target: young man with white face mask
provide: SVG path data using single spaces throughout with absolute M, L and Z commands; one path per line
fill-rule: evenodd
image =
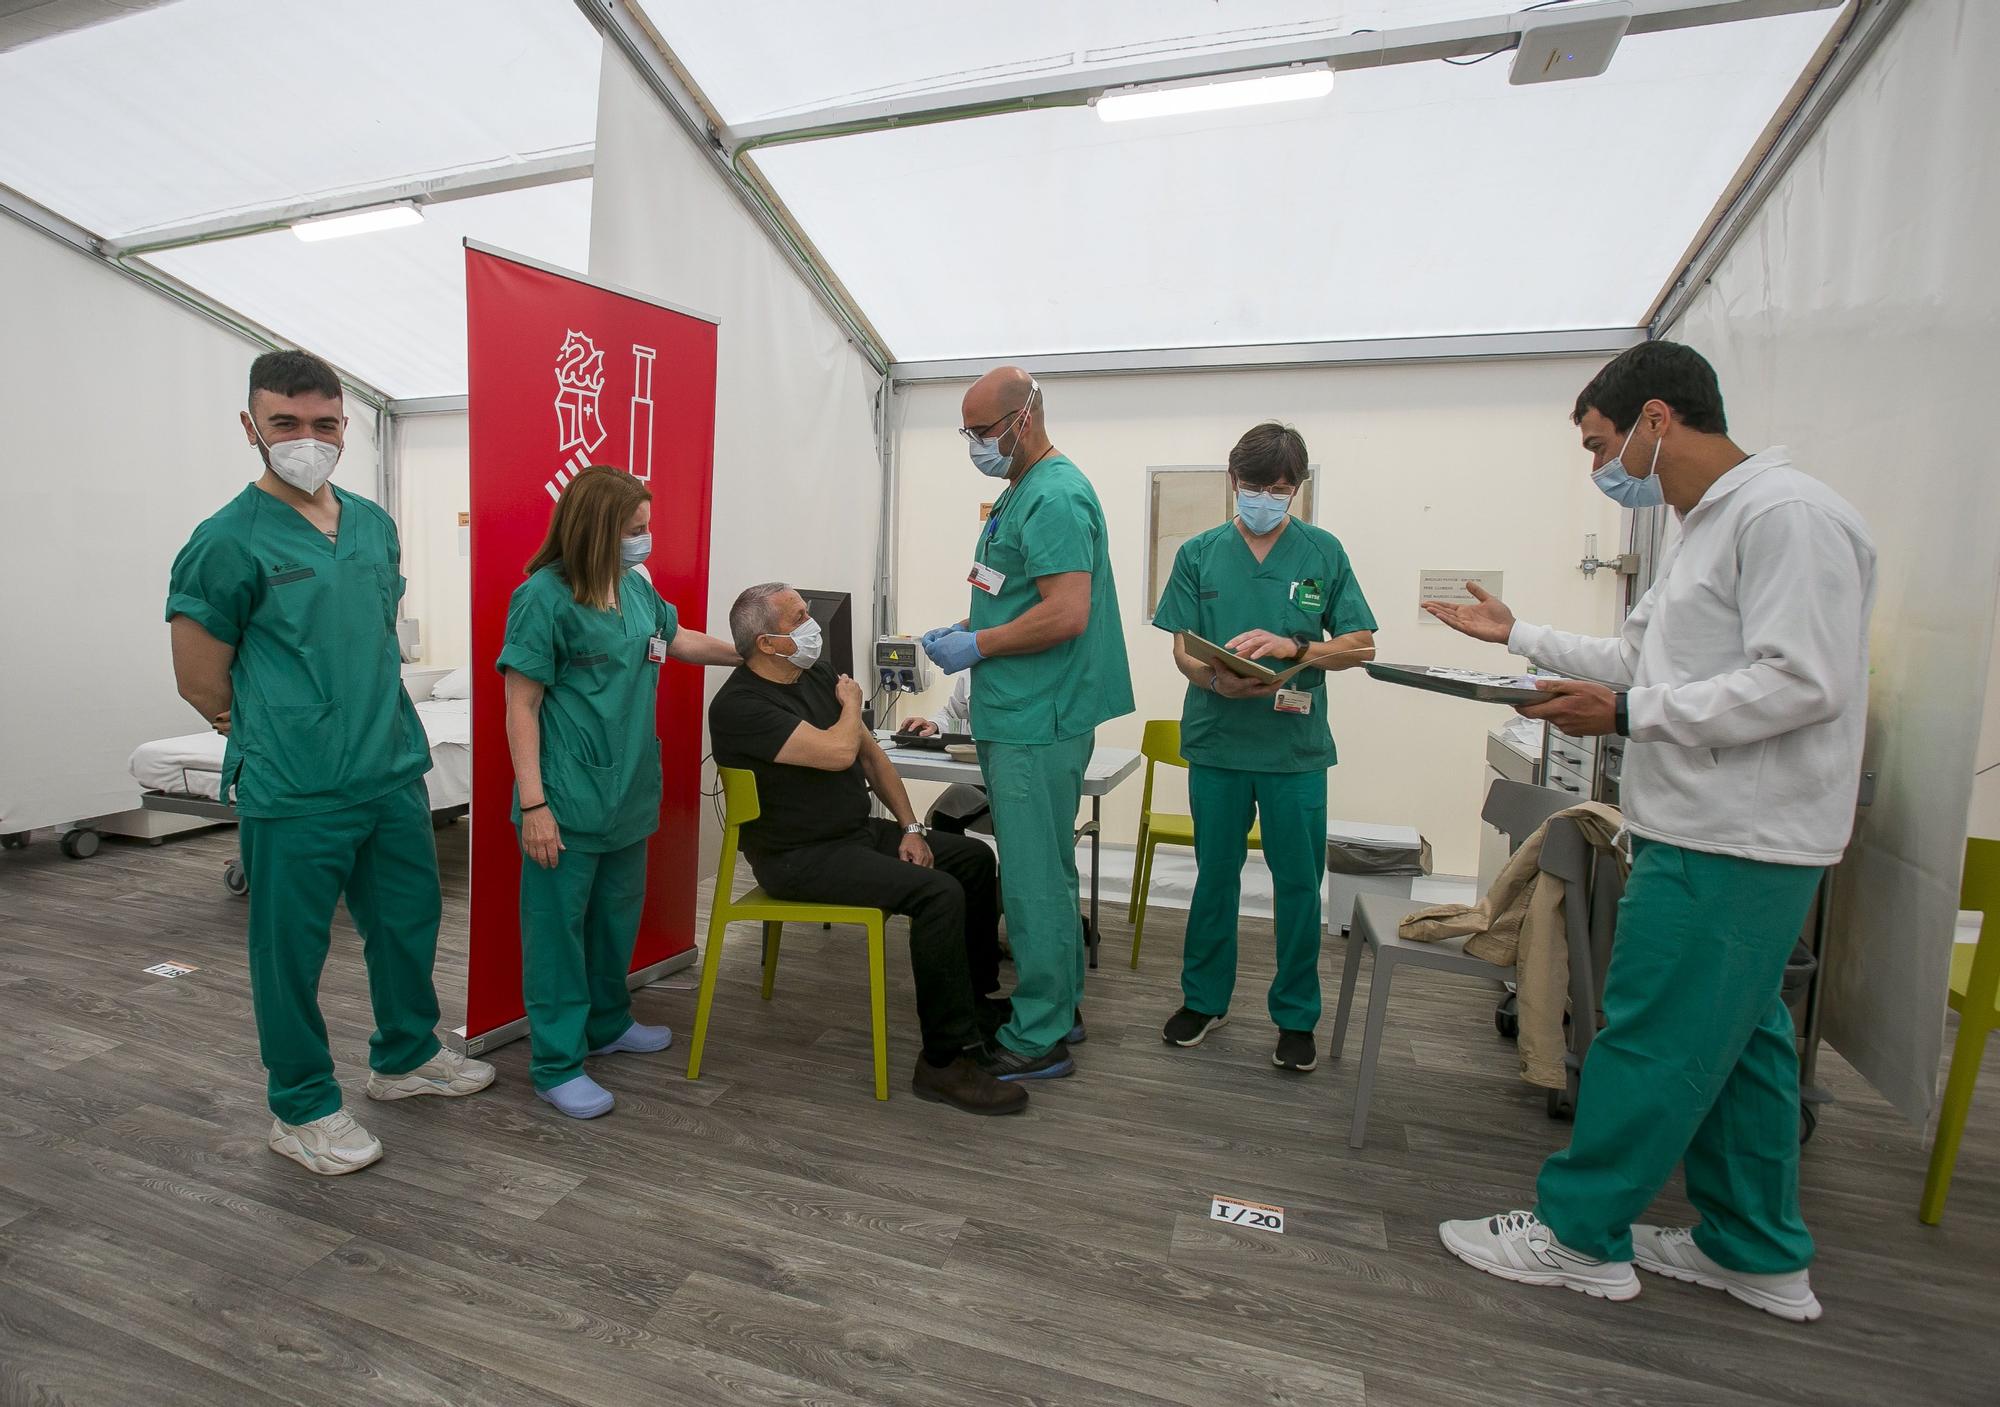
M 166 611 L 179 692 L 228 740 L 222 784 L 236 806 L 248 883 L 251 991 L 274 1120 L 268 1146 L 320 1175 L 350 1173 L 379 1159 L 383 1146 L 345 1112 L 316 997 L 336 907 L 343 895 L 361 935 L 375 1019 L 367 1094 L 376 1100 L 473 1093 L 491 1083 L 494 1067 L 444 1050 L 433 1032 L 440 1015 L 431 977 L 442 905 L 424 776 L 431 764 L 424 731 L 402 683 L 395 620 L 404 585 L 394 524 L 379 506 L 331 486 L 346 426 L 340 382 L 328 364 L 302 351 L 264 353 L 252 365 L 243 429 L 265 464 L 264 475 L 197 528 L 173 565 Z
M 778 899 L 871 907 L 910 917 L 910 955 L 923 1047 L 911 1081 L 917 1096 L 981 1115 L 1012 1114 L 1027 1107 L 1027 1091 L 994 1079 L 980 1033 L 971 970 L 994 971 L 998 939 L 998 882 L 994 855 L 983 843 L 959 835 L 929 835 L 915 813 L 900 777 L 862 721 L 862 689 L 820 660 L 822 635 L 799 592 L 781 583 L 766 583 L 741 592 L 730 612 L 731 637 L 746 662 L 720 689 L 709 706 L 710 735 L 717 765 L 750 771 L 756 778 L 760 816 L 742 827 L 741 848 L 763 890 Z M 894 816 L 893 822 L 870 816 L 870 790 Z

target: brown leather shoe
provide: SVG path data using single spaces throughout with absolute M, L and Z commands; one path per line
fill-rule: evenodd
M 978 1115 L 1004 1115 L 1022 1112 L 1028 1106 L 1029 1094 L 1025 1088 L 997 1080 L 968 1056 L 962 1056 L 943 1068 L 932 1067 L 920 1054 L 912 1080 L 912 1087 L 918 1098 L 950 1104 L 966 1112 Z

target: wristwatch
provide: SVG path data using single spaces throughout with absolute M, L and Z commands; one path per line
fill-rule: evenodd
M 1302 633 L 1295 633 L 1290 638 L 1297 644 L 1299 653 L 1294 660 L 1303 660 L 1311 645 L 1319 642 Z
M 1627 691 L 1621 690 L 1614 693 L 1614 729 L 1617 735 L 1623 737 L 1630 737 L 1629 702 L 1629 695 Z
M 922 837 L 928 835 L 928 827 L 921 822 L 913 822 L 901 828 L 904 835 L 913 835 Z

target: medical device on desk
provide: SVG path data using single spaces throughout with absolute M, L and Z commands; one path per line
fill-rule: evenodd
M 885 635 L 877 638 L 874 649 L 876 671 L 880 690 L 893 692 L 916 693 L 927 689 L 931 682 L 930 669 L 919 643 L 912 637 Z

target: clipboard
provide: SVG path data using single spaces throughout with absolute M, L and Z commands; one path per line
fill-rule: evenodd
M 1501 675 L 1439 667 L 1400 665 L 1370 662 L 1364 666 L 1371 677 L 1385 682 L 1478 701 L 1516 706 L 1547 700 L 1550 696 L 1534 687 L 1521 685 L 1516 681 L 1527 676 Z
M 1259 662 L 1246 659 L 1231 652 L 1220 645 L 1185 630 L 1178 635 L 1185 650 L 1193 658 L 1212 667 L 1226 670 L 1237 676 L 1268 684 L 1284 684 L 1308 666 L 1304 663 L 1297 663 L 1282 671 L 1274 670 Z

